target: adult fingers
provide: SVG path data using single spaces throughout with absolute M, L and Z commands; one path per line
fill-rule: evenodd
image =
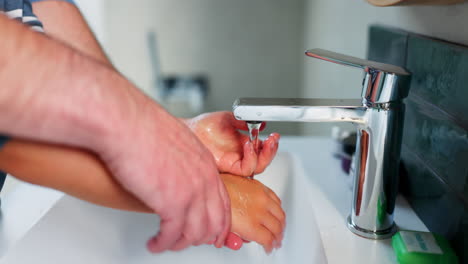
M 161 220 L 159 233 L 154 237 L 150 239 L 147 243 L 147 247 L 150 252 L 155 253 L 159 253 L 164 251 L 170 248 L 179 240 L 182 235 L 182 232 L 184 227 L 185 217 L 185 213 L 179 213 L 174 217 L 168 218 L 170 219 L 165 219 Z
M 231 227 L 226 225 L 230 225 L 230 221 L 226 223 L 226 218 L 230 218 L 230 201 L 227 196 L 227 192 L 224 188 L 224 186 L 220 179 L 219 174 L 208 183 L 208 186 L 206 194 L 206 206 L 210 225 L 210 229 L 209 234 L 205 237 L 207 238 L 206 243 L 211 242 L 215 243 L 215 247 L 216 246 L 220 237 L 225 239 L 229 228 Z
M 201 224 L 200 228 L 204 228 L 204 227 L 208 228 L 206 234 L 202 240 L 198 241 L 195 245 L 207 244 L 208 243 L 213 244 L 215 240 L 216 237 L 211 230 L 212 223 L 211 225 L 208 209 L 207 207 L 209 204 L 207 197 L 207 192 L 205 192 L 204 195 L 204 202 L 203 202 L 205 213 L 205 220 L 201 222 Z
M 230 233 L 231 225 L 231 204 L 229 196 L 227 191 L 223 183 L 219 177 L 218 180 L 218 187 L 219 193 L 222 199 L 224 211 L 224 226 L 222 230 L 215 243 L 215 246 L 219 248 L 223 246 L 229 233 Z
M 181 235 L 183 236 L 177 240 L 175 244 L 169 249 L 172 251 L 179 251 L 184 249 L 190 246 L 191 244 L 189 240 L 189 239 L 186 238 L 185 235 Z
M 207 211 L 204 196 L 201 198 L 197 198 L 192 204 L 188 212 L 186 220 L 182 237 L 173 245 L 170 249 L 174 251 L 178 251 L 183 249 L 189 246 L 194 245 L 198 246 L 206 242 L 212 238 L 208 237 L 209 233 L 207 222 L 209 221 L 207 215 Z
M 233 250 L 238 250 L 242 247 L 243 243 L 243 240 L 237 235 L 231 232 L 230 232 L 227 237 L 224 245 L 229 248 Z

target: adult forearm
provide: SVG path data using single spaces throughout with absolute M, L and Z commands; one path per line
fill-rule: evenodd
M 140 106 L 133 102 L 138 101 L 142 102 L 148 100 L 129 100 L 144 96 L 134 90 L 130 83 L 114 71 L 93 59 L 85 56 L 64 45 L 41 34 L 32 31 L 18 23 L 0 15 L 0 82 L 2 86 L 0 90 L 0 132 L 21 137 L 86 147 L 93 149 L 98 145 L 103 143 L 102 139 L 109 138 L 109 134 L 119 130 L 123 120 L 134 120 Z
M 79 9 L 75 5 L 65 1 L 41 1 L 33 3 L 33 9 L 35 14 L 43 24 L 47 35 L 55 39 L 62 41 L 68 45 L 81 52 L 112 67 L 112 65 L 81 13 Z

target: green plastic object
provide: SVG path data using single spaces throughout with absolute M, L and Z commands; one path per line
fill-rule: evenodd
M 450 246 L 447 240 L 443 237 L 433 233 L 427 232 L 405 231 L 403 230 L 396 233 L 392 238 L 392 246 L 397 257 L 398 263 L 403 264 L 458 264 L 458 260 L 453 250 Z

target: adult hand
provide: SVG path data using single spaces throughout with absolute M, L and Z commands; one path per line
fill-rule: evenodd
M 111 148 L 106 149 L 101 156 L 111 172 L 122 185 L 162 217 L 158 236 L 151 238 L 147 245 L 151 252 L 161 252 L 165 250 L 181 250 L 191 245 L 199 245 L 215 241 L 218 248 L 223 246 L 231 226 L 230 201 L 224 186 L 220 179 L 216 165 L 211 153 L 184 124 L 169 114 L 155 103 L 142 101 L 138 108 L 136 121 L 126 131 L 118 133 L 121 137 L 115 141 Z
M 214 112 L 200 115 L 192 119 L 185 120 L 185 122 L 209 150 L 210 150 L 214 157 L 219 171 L 242 176 L 251 176 L 253 173 L 258 174 L 264 171 L 274 157 L 277 151 L 280 135 L 276 133 L 271 134 L 265 141 L 259 143 L 259 153 L 257 154 L 247 135 L 240 133 L 240 130 L 248 131 L 247 124 L 243 121 L 236 120 L 231 112 Z

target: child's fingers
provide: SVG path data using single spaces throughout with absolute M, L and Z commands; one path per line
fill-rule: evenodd
M 273 133 L 263 142 L 261 150 L 258 156 L 258 160 L 257 167 L 255 173 L 257 174 L 262 173 L 265 169 L 271 162 L 275 156 L 278 149 L 278 144 L 280 136 L 278 133 Z
M 269 212 L 274 216 L 282 223 L 284 229 L 285 225 L 286 215 L 282 209 L 281 207 L 276 204 L 272 204 L 269 209 Z
M 268 212 L 264 217 L 263 215 L 262 222 L 263 226 L 265 227 L 272 232 L 275 238 L 275 241 L 279 242 L 282 240 L 283 226 L 283 225 L 275 216 Z
M 240 175 L 245 176 L 251 176 L 254 172 L 256 168 L 258 160 L 258 158 L 253 144 L 249 141 L 247 141 L 244 145 L 244 155 L 243 159 L 239 162 L 241 163 L 240 167 L 242 174 Z
M 257 228 L 258 237 L 255 241 L 262 245 L 267 253 L 269 253 L 272 251 L 273 247 L 273 242 L 276 241 L 275 237 L 272 232 L 262 225 Z
M 240 176 L 248 177 L 252 175 L 256 169 L 257 163 L 257 155 L 251 142 L 247 140 L 243 146 L 243 157 L 242 159 L 236 154 L 225 155 L 222 161 L 218 164 L 220 172 L 228 172 Z
M 266 191 L 266 192 L 272 200 L 274 200 L 280 207 L 282 203 L 282 202 L 280 198 L 276 195 L 276 193 L 266 186 L 265 185 Z

